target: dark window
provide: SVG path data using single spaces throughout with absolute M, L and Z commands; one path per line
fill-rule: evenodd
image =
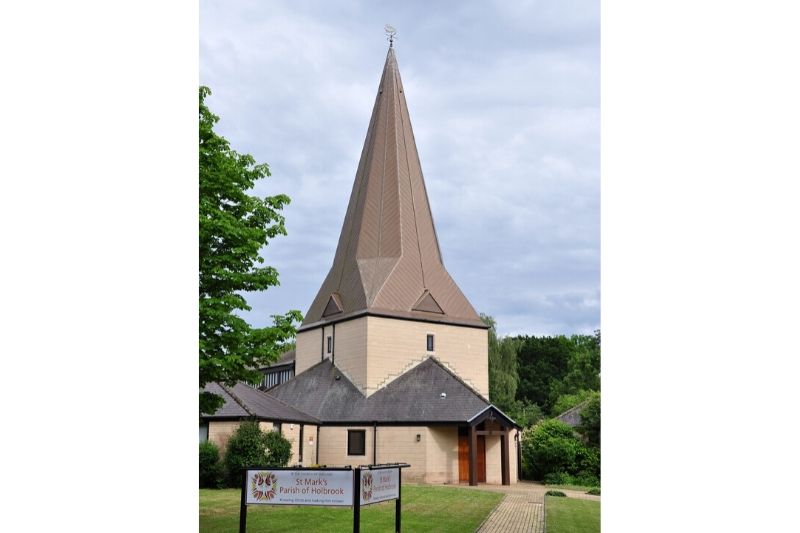
M 280 434 L 281 432 L 281 423 L 277 422 L 274 422 L 273 425 L 273 431 L 274 431 Z
M 204 442 L 208 440 L 208 424 L 206 423 L 201 423 L 199 427 L 199 440 L 200 442 Z
M 366 430 L 348 430 L 348 455 L 357 455 L 361 456 L 366 455 L 365 449 L 366 435 Z
M 332 336 L 328 336 L 327 339 L 327 353 L 331 353 L 332 351 Z
M 428 334 L 427 337 L 427 351 L 434 351 L 434 335 L 432 334 Z

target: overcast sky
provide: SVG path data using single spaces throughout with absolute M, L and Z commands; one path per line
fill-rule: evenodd
M 297 308 L 305 314 L 331 265 L 388 47 L 382 27 L 388 22 L 397 28 L 396 52 L 445 266 L 477 311 L 495 316 L 501 334 L 586 334 L 600 327 L 599 168 L 599 1 L 592 0 L 464 2 L 270 1 L 201 1 L 200 48 L 200 81 L 214 92 L 206 102 L 221 119 L 217 129 L 237 150 L 269 164 L 273 176 L 256 186 L 256 194 L 287 193 L 293 201 L 285 210 L 288 236 L 274 239 L 263 251 L 267 263 L 279 269 L 281 286 L 247 297 L 254 310 L 246 316 L 256 326 L 268 325 L 270 315 Z

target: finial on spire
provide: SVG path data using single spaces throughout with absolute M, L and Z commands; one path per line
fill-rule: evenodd
M 390 48 L 394 47 L 393 46 L 393 42 L 397 32 L 395 28 L 392 26 L 388 24 L 384 25 L 384 30 L 390 43 Z

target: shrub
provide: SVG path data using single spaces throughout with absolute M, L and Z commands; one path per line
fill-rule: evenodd
M 566 497 L 566 494 L 563 492 L 555 490 L 550 490 L 545 493 L 546 496 L 562 497 Z
M 554 484 L 579 484 L 598 485 L 600 470 L 600 460 L 599 449 L 587 446 L 568 424 L 555 419 L 550 419 L 539 423 L 523 432 L 521 446 L 523 471 L 527 478 Z
M 246 421 L 241 423 L 239 427 L 230 437 L 225 458 L 226 481 L 228 486 L 235 488 L 241 485 L 243 469 L 253 466 L 278 467 L 287 465 L 291 456 L 291 443 L 276 431 L 265 432 L 261 431 L 256 421 Z
M 220 456 L 218 447 L 212 442 L 207 441 L 199 443 L 199 484 L 200 488 L 221 488 L 222 480 L 222 465 L 220 462 Z
M 586 494 L 593 495 L 598 495 L 598 497 L 601 493 L 600 488 L 591 488 L 590 490 L 586 492 Z

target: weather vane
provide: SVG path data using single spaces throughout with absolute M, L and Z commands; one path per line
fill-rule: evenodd
M 388 39 L 390 43 L 390 48 L 394 47 L 393 46 L 393 42 L 395 38 L 397 32 L 395 28 L 392 26 L 388 24 L 384 25 L 384 30 L 387 35 Z

